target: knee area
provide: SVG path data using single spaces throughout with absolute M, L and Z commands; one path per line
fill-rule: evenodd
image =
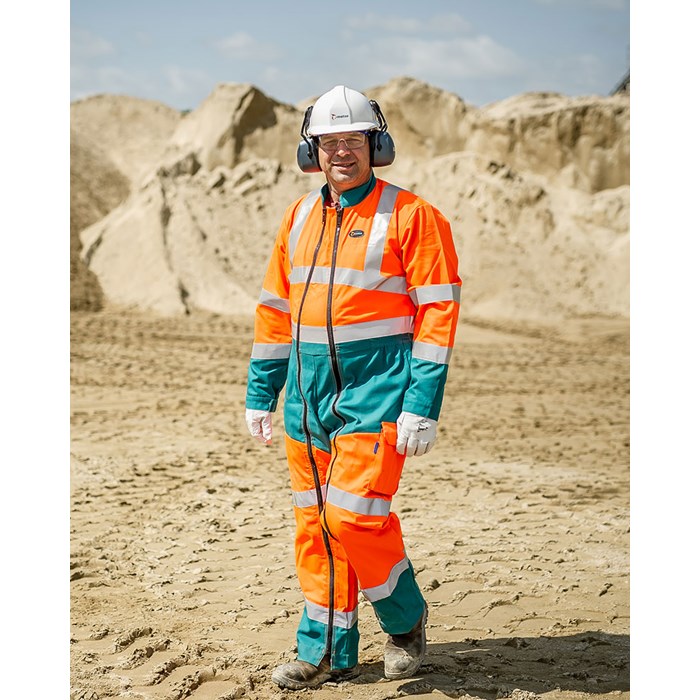
M 346 536 L 369 530 L 379 531 L 385 528 L 389 520 L 389 516 L 358 514 L 335 505 L 326 503 L 324 514 L 324 520 L 331 534 L 341 540 Z

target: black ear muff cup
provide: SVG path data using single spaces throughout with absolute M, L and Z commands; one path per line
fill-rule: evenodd
M 308 133 L 308 128 L 313 108 L 313 106 L 308 106 L 305 112 L 300 132 L 302 139 L 298 144 L 296 157 L 298 166 L 305 173 L 313 173 L 320 172 L 320 168 L 318 158 L 318 147 L 316 141 Z
M 376 131 L 370 133 L 370 162 L 372 167 L 380 167 L 387 166 L 393 163 L 396 153 L 393 139 L 387 131 Z
M 318 161 L 317 145 L 310 139 L 306 140 L 302 139 L 298 144 L 296 157 L 299 168 L 305 173 L 315 173 L 321 171 Z

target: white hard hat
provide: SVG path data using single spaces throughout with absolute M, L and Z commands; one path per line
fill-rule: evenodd
M 331 90 L 319 97 L 313 107 L 308 126 L 308 134 L 312 136 L 350 131 L 367 131 L 381 128 L 378 118 L 370 102 L 362 93 L 339 84 Z

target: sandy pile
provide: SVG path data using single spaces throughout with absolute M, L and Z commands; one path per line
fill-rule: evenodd
M 70 184 L 70 255 L 71 277 L 71 309 L 82 310 L 99 310 L 103 304 L 103 297 L 100 285 L 93 272 L 89 270 L 80 256 L 81 244 L 79 232 L 105 216 L 129 195 L 130 189 L 129 180 L 115 165 L 109 156 L 87 135 L 78 133 L 71 128 L 70 157 L 71 161 Z
M 478 109 L 457 96 L 409 78 L 400 78 L 366 92 L 380 102 L 397 145 L 397 160 L 390 168 L 378 169 L 376 174 L 421 194 L 441 209 L 452 222 L 465 284 L 462 310 L 463 318 L 514 321 L 554 320 L 579 315 L 629 316 L 629 96 L 570 98 L 548 93 L 525 94 Z M 97 173 L 112 172 L 114 183 L 127 179 L 130 193 L 120 203 L 83 189 L 92 178 L 76 179 L 76 197 L 97 202 L 93 208 L 107 214 L 81 229 L 82 259 L 98 280 L 107 305 L 178 314 L 201 310 L 227 314 L 251 312 L 257 297 L 266 262 L 284 208 L 295 198 L 321 183 L 320 176 L 303 175 L 296 167 L 295 156 L 304 105 L 283 105 L 250 85 L 222 84 L 196 109 L 184 117 L 157 103 L 117 97 L 91 98 L 71 105 L 74 140 L 88 138 L 100 145 L 89 167 Z M 82 302 L 77 283 L 72 308 L 96 307 Z M 71 168 L 91 172 L 72 157 Z
M 158 165 L 172 132 L 180 120 L 180 113 L 157 102 L 121 96 L 99 95 L 71 104 L 70 177 L 71 309 L 99 310 L 105 302 L 100 284 L 94 273 L 88 269 L 80 255 L 81 246 L 80 232 L 90 225 L 100 220 L 127 198 L 140 179 Z
M 71 103 L 71 129 L 98 145 L 120 171 L 133 183 L 138 184 L 144 176 L 151 173 L 159 164 L 174 132 L 182 117 L 180 112 L 159 102 L 125 96 L 107 95 L 98 95 Z

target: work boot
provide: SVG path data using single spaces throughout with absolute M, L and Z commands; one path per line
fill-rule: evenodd
M 387 679 L 400 679 L 412 676 L 419 668 L 426 654 L 426 625 L 428 614 L 428 609 L 426 604 L 423 614 L 412 630 L 404 634 L 390 635 L 386 643 L 384 655 L 385 675 Z
M 272 680 L 282 688 L 297 690 L 316 687 L 328 681 L 340 682 L 356 677 L 359 673 L 357 666 L 349 668 L 331 670 L 327 655 L 317 666 L 307 662 L 298 660 L 278 666 L 272 673 Z

